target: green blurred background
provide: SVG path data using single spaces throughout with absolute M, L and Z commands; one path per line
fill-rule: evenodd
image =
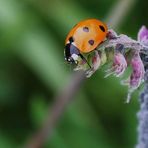
M 111 20 L 114 6 L 119 2 L 125 0 L 92 0 L 88 1 L 84 0 L 11 0 L 0 0 L 0 148 L 21 148 L 32 134 L 39 128 L 46 114 L 47 109 L 51 106 L 58 91 L 68 83 L 72 69 L 65 63 L 63 55 L 64 43 L 65 38 L 69 30 L 78 22 L 87 18 L 97 18 L 101 20 Z M 127 94 L 127 87 L 120 85 L 120 80 L 116 78 L 112 77 L 104 79 L 104 69 L 98 71 L 89 79 L 85 83 L 75 99 L 67 108 L 57 127 L 54 131 L 51 139 L 46 142 L 43 148 L 133 148 L 136 143 L 137 137 L 136 129 L 138 124 L 136 115 L 139 108 L 138 99 L 139 90 L 132 95 L 132 100 L 130 104 L 125 104 L 124 100 Z M 120 18 L 120 23 L 114 28 L 117 32 L 126 34 L 136 39 L 139 28 L 144 24 L 148 26 L 147 8 L 148 4 L 148 0 L 132 0 L 132 4 L 129 13 Z M 117 14 L 120 13 L 120 9 L 115 11 Z M 113 26 L 109 25 L 110 29 Z

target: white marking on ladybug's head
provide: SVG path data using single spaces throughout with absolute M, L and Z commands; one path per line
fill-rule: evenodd
M 76 54 L 72 54 L 72 56 L 71 56 L 74 60 L 74 61 L 78 60 L 78 55 Z
M 73 45 L 76 46 L 75 42 L 72 42 Z

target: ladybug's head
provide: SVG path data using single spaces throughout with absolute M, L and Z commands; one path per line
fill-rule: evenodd
M 78 59 L 79 57 L 88 64 L 90 68 L 91 68 L 91 67 L 88 62 L 82 54 L 81 54 L 79 49 L 74 45 L 74 41 L 72 37 L 71 38 L 70 36 L 69 41 L 65 46 L 65 52 L 64 50 L 65 58 L 65 59 L 68 63 L 73 64 L 79 65 L 78 64 Z
M 78 64 L 78 58 L 80 55 L 79 49 L 74 45 L 73 44 L 73 39 L 72 36 L 69 40 L 69 44 L 68 42 L 65 47 L 65 53 L 64 51 L 65 56 L 65 60 L 69 63 L 74 64 L 72 63 Z

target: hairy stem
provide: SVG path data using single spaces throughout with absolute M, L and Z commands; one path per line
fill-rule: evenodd
M 140 96 L 140 110 L 137 115 L 138 117 L 139 122 L 138 129 L 138 143 L 136 147 L 137 148 L 148 148 L 148 69 L 145 74 L 145 86 L 143 91 Z

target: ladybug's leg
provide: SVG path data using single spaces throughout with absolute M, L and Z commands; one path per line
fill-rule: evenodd
M 95 71 L 99 69 L 101 61 L 100 54 L 99 56 L 99 51 L 97 50 L 94 51 L 94 56 L 92 58 L 92 68 L 90 69 L 86 72 L 88 78 L 89 77 L 95 72 Z
M 91 70 L 91 68 L 92 68 L 88 61 L 86 59 L 82 54 L 79 54 L 79 55 L 82 59 L 83 60 L 87 63 Z

